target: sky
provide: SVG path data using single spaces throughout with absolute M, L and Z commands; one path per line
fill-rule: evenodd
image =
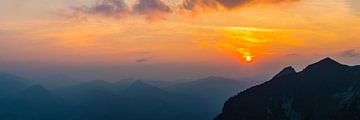
M 286 66 L 293 66 L 299 71 L 308 65 L 326 57 L 331 57 L 343 63 L 351 65 L 359 64 L 360 56 L 360 0 L 50 0 L 0 0 L 0 70 L 17 74 L 36 79 L 72 79 L 85 80 L 100 79 L 113 80 L 125 78 L 136 78 L 156 80 L 174 80 L 195 79 L 208 76 L 219 76 L 235 78 L 249 78 L 264 79 L 269 78 Z

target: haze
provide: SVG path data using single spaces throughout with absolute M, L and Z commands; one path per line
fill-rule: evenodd
M 9 72 L 35 79 L 67 79 L 88 80 L 99 79 L 112 80 L 124 78 L 137 78 L 157 80 L 173 80 L 194 79 L 209 76 L 220 76 L 236 78 L 268 78 L 273 75 L 284 66 L 293 65 L 300 70 L 308 64 L 328 56 L 347 64 L 355 64 L 360 59 L 360 3 L 356 0 L 257 0 L 247 3 L 228 3 L 221 0 L 205 3 L 198 0 L 189 0 L 185 3 L 181 0 L 125 0 L 123 5 L 121 0 L 103 0 L 108 2 L 89 0 L 29 0 L 0 0 L 0 70 Z M 251 62 L 246 62 L 247 56 L 252 56 Z

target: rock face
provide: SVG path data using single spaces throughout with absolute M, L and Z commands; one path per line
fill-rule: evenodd
M 297 73 L 291 68 L 286 68 L 272 79 L 269 81 L 244 91 L 235 96 L 228 99 L 224 105 L 222 112 L 215 120 L 356 120 L 360 119 L 360 70 L 358 66 L 351 66 L 343 65 L 329 58 L 327 58 L 308 66 L 302 71 Z

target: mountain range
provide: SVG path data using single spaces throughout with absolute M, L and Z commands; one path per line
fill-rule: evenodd
M 208 120 L 213 118 L 220 112 L 222 104 L 228 97 L 252 85 L 255 82 L 243 82 L 231 79 L 216 77 L 210 77 L 198 80 L 182 82 L 152 81 L 130 79 L 122 80 L 115 82 L 109 82 L 101 80 L 95 80 L 67 86 L 59 88 L 48 88 L 31 80 L 7 73 L 2 72 L 0 75 L 0 120 L 100 120 L 104 119 L 109 120 L 198 120 Z
M 290 66 L 283 69 L 270 80 L 258 85 L 253 81 L 243 81 L 213 76 L 197 80 L 180 82 L 158 81 L 151 81 L 130 79 L 111 82 L 100 80 L 95 80 L 58 88 L 49 88 L 31 80 L 4 72 L 0 72 L 0 120 L 7 120 L 120 120 L 207 120 L 211 119 L 220 120 L 360 120 L 360 66 L 351 66 L 342 64 L 330 58 L 326 58 L 313 64 L 298 72 L 294 68 Z M 250 88 L 248 88 L 253 85 L 257 85 Z
M 316 63 L 310 65 L 300 72 L 296 72 L 292 67 L 287 67 L 270 80 L 260 85 L 254 86 L 232 97 L 225 102 L 222 112 L 214 120 L 360 120 L 360 67 L 344 65 L 330 58 L 326 58 Z

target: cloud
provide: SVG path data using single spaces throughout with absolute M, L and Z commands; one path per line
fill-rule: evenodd
M 157 11 L 155 12 L 161 12 L 168 13 L 172 11 L 169 6 L 166 5 L 166 4 L 159 0 L 139 0 L 139 3 L 134 5 L 133 10 L 133 11 L 141 14 L 151 12 Z
M 217 0 L 221 5 L 228 9 L 231 9 L 239 7 L 250 4 L 275 4 L 285 2 L 289 2 L 298 1 L 300 0 Z
M 181 7 L 188 10 L 193 10 L 201 8 L 212 8 L 216 9 L 218 6 L 218 4 L 216 0 L 184 0 L 182 5 Z
M 129 15 L 143 15 L 148 19 L 152 19 L 150 20 L 157 19 L 165 19 L 164 14 L 173 12 L 172 11 L 172 9 L 166 4 L 160 0 L 140 0 L 135 4 L 134 5 L 129 7 L 124 1 L 125 0 L 102 0 L 93 6 L 88 6 L 78 7 L 74 9 L 76 15 L 77 14 L 81 13 L 91 15 L 100 15 L 108 17 L 119 18 L 123 18 Z
M 274 4 L 286 2 L 301 1 L 299 0 L 181 0 L 175 1 L 179 4 L 171 7 L 169 6 L 175 3 L 164 2 L 164 0 L 136 0 L 135 4 L 128 5 L 126 0 L 100 0 L 98 3 L 92 6 L 86 6 L 75 8 L 76 14 L 83 13 L 91 15 L 99 15 L 116 18 L 121 18 L 125 17 L 129 15 L 142 15 L 146 17 L 146 18 L 150 20 L 165 19 L 165 15 L 171 13 L 177 13 L 173 11 L 182 10 L 196 11 L 199 10 L 213 10 L 224 9 L 231 10 L 245 6 L 259 4 Z
M 172 11 L 170 7 L 163 2 L 159 0 L 139 0 L 139 3 L 134 5 L 133 8 L 133 12 L 137 14 L 141 14 L 146 16 L 146 18 L 151 19 L 160 19 L 158 18 L 164 19 L 164 14 L 167 13 L 171 13 Z
M 360 57 L 360 52 L 359 52 L 354 49 L 350 49 L 350 50 L 343 51 L 339 53 L 339 56 L 344 57 Z
M 122 18 L 128 15 L 130 11 L 128 7 L 123 0 L 103 0 L 94 5 L 95 6 L 87 7 L 86 6 L 84 7 L 78 8 L 77 7 L 76 12 L 80 12 L 79 11 L 83 13 L 90 14 L 98 15 L 109 16 L 117 18 Z
M 238 8 L 241 7 L 248 5 L 259 4 L 273 4 L 285 2 L 300 1 L 298 0 L 184 0 L 182 7 L 188 10 L 205 9 L 217 9 L 220 7 L 231 10 L 232 9 Z
M 147 58 L 141 58 L 143 59 L 139 59 L 134 62 L 138 63 L 143 63 L 149 61 L 149 59 Z

